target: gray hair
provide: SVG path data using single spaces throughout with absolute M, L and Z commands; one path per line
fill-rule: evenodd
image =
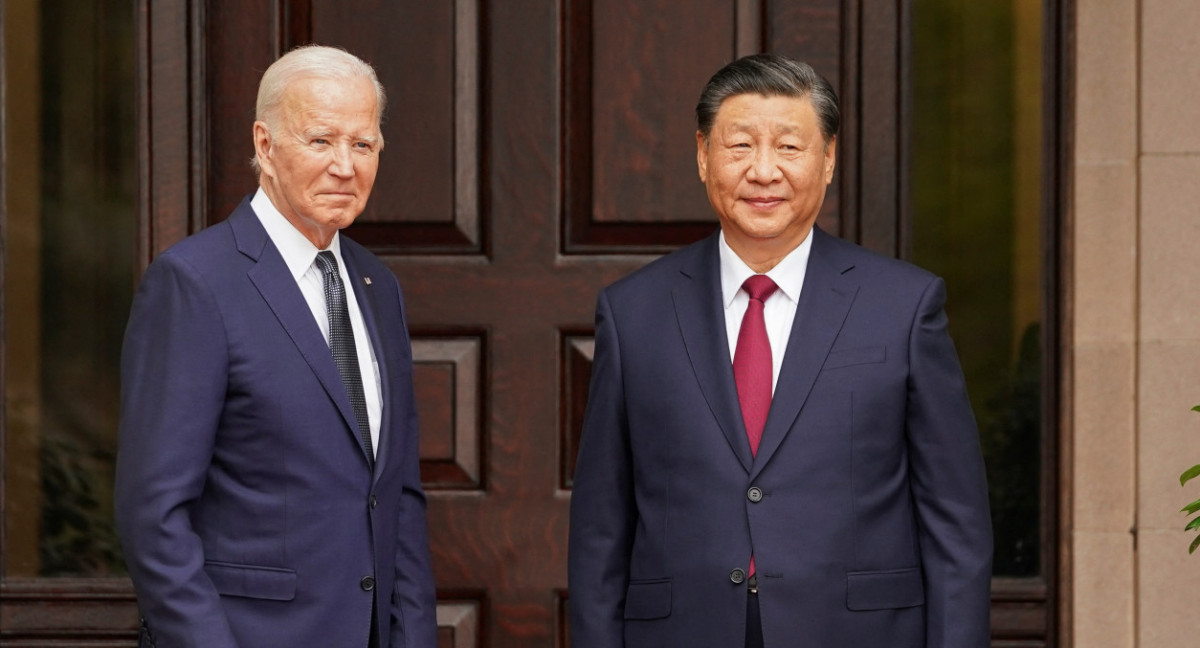
M 292 49 L 270 65 L 261 78 L 257 95 L 255 119 L 267 124 L 268 130 L 272 130 L 277 124 L 280 108 L 288 87 L 295 81 L 304 78 L 316 78 L 342 80 L 363 78 L 370 81 L 375 90 L 377 127 L 381 122 L 386 106 L 386 93 L 372 66 L 341 48 L 311 44 Z M 256 156 L 250 162 L 257 176 L 261 172 Z M 379 141 L 382 145 L 382 133 Z
M 840 124 L 840 113 L 837 96 L 831 84 L 808 64 L 778 55 L 766 53 L 747 56 L 730 63 L 714 74 L 705 86 L 696 107 L 698 128 L 706 140 L 710 134 L 717 113 L 724 100 L 737 95 L 748 94 L 809 98 L 816 114 L 825 142 L 829 142 L 837 135 Z

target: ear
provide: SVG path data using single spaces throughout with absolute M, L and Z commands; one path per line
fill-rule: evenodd
M 253 125 L 253 138 L 255 149 L 256 158 L 262 173 L 272 177 L 275 176 L 272 159 L 270 155 L 271 151 L 272 139 L 270 131 L 264 121 L 255 121 Z
M 708 156 L 708 144 L 707 139 L 699 129 L 696 133 L 697 155 L 698 175 L 703 184 L 706 180 L 707 176 Z
M 836 152 L 837 138 L 835 135 L 826 145 L 824 151 L 824 171 L 825 181 L 828 186 L 831 183 L 836 163 Z

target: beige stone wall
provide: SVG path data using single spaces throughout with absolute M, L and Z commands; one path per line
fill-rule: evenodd
M 1200 402 L 1200 3 L 1195 0 L 1076 0 L 1076 55 L 1074 185 L 1072 224 L 1071 412 L 1066 480 L 1071 494 L 1067 530 L 1069 590 L 1066 631 L 1077 648 L 1154 648 L 1189 645 L 1200 630 L 1200 554 L 1189 557 L 1180 506 L 1200 496 L 1200 483 L 1181 490 L 1177 474 L 1200 460 L 1200 414 L 1189 409 Z

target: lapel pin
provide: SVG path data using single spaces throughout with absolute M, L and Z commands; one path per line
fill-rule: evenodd
M 372 283 L 372 279 L 368 276 L 364 276 L 363 278 L 366 285 L 371 285 Z

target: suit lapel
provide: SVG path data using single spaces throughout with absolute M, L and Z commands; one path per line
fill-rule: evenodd
M 355 437 L 357 445 L 362 446 L 357 439 L 357 428 L 351 404 L 331 354 L 309 307 L 281 256 L 273 244 L 247 201 L 244 201 L 228 220 L 234 234 L 238 251 L 257 262 L 248 272 L 248 276 L 298 349 L 341 414 L 349 433 Z
M 378 445 L 375 450 L 375 472 L 376 480 L 382 472 L 387 456 L 387 447 L 390 442 L 390 435 L 386 433 L 390 428 L 390 413 L 393 408 L 389 402 L 390 384 L 387 368 L 387 350 L 379 332 L 374 283 L 367 284 L 368 279 L 359 272 L 356 250 L 342 236 L 341 249 L 342 255 L 351 284 L 369 336 L 375 360 L 379 367 L 380 391 L 382 395 L 381 416 L 378 439 Z M 359 371 L 374 370 L 370 366 Z
M 843 324 L 858 291 L 857 283 L 847 278 L 846 274 L 854 265 L 836 259 L 835 240 L 814 227 L 814 238 L 803 286 L 759 450 L 753 464 L 752 479 L 763 469 L 791 429 L 810 392 L 818 374 Z
M 753 462 L 740 411 L 728 348 L 719 276 L 719 258 L 717 248 L 718 233 L 692 249 L 695 253 L 681 265 L 681 274 L 673 289 L 673 301 L 679 325 L 690 361 L 705 398 L 732 450 L 748 473 Z

